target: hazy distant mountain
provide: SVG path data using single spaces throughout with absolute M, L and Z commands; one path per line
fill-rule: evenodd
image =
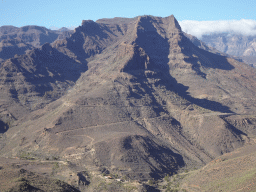
M 57 30 L 62 32 L 65 31 L 69 31 L 71 30 L 65 27 L 61 27 L 63 28 L 61 28 Z
M 0 27 L 0 41 L 4 40 L 5 39 L 20 39 L 27 43 L 32 45 L 34 47 L 39 47 L 45 43 L 51 43 L 55 41 L 58 37 L 60 35 L 64 36 L 63 35 L 63 31 L 68 33 L 64 33 L 68 37 L 72 34 L 72 30 L 68 30 L 67 28 L 62 28 L 59 30 L 51 30 L 44 27 L 29 25 L 31 26 L 24 26 L 19 28 L 11 26 L 4 26 Z
M 3 60 L 13 57 L 16 54 L 20 54 L 18 55 L 25 54 L 26 50 L 30 50 L 33 48 L 38 48 L 44 44 L 47 43 L 51 43 L 57 40 L 65 39 L 65 38 L 70 36 L 73 32 L 72 30 L 68 30 L 67 28 L 61 28 L 60 30 L 56 30 L 56 31 L 48 29 L 44 27 L 36 26 L 26 26 L 18 28 L 19 27 L 9 26 L 3 26 L 1 27 L 0 28 L 0 63 L 2 59 Z
M 242 59 L 248 63 L 251 63 L 256 65 L 256 36 L 248 36 L 236 34 L 228 33 L 219 33 L 215 34 L 203 35 L 201 40 L 204 42 L 209 46 L 211 46 L 222 52 L 226 53 L 230 55 L 241 57 Z
M 113 182 L 108 185 L 101 184 L 107 181 L 102 175 L 109 174 L 116 178 L 140 180 L 143 184 L 135 184 L 138 191 L 153 190 L 154 186 L 148 186 L 147 181 L 151 179 L 158 180 L 169 174 L 200 168 L 223 154 L 235 151 L 239 148 L 254 143 L 256 119 L 255 113 L 256 107 L 256 69 L 229 57 L 210 47 L 192 36 L 183 33 L 174 15 L 167 17 L 141 16 L 133 18 L 102 19 L 97 21 L 86 20 L 67 38 L 44 44 L 41 48 L 36 48 L 23 55 L 13 57 L 2 62 L 0 70 L 1 85 L 0 104 L 1 133 L 0 144 L 0 156 L 8 158 L 19 157 L 28 159 L 33 158 L 44 162 L 50 160 L 55 162 L 51 175 L 72 183 L 81 190 L 126 191 L 125 185 Z M 44 166 L 29 163 L 28 168 Z M 194 181 L 188 179 L 187 184 Z

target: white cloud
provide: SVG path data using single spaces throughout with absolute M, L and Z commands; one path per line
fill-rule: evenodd
M 196 36 L 197 38 L 201 38 L 204 34 L 214 33 L 231 32 L 244 35 L 256 35 L 256 20 L 242 19 L 240 20 L 228 20 L 208 21 L 201 21 L 187 20 L 179 21 L 179 23 L 183 31 L 189 34 Z

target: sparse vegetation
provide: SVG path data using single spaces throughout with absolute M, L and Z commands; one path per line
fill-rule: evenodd
M 59 160 L 59 156 L 52 156 L 52 160 L 56 160 L 55 161 Z
M 57 162 L 55 162 L 53 168 L 55 170 L 59 168 L 59 163 Z
M 19 156 L 20 159 L 29 160 L 35 160 L 36 158 L 29 152 L 22 151 Z
M 52 171 L 51 175 L 54 175 L 57 171 L 59 168 L 60 167 L 58 162 L 54 162 L 52 167 Z
M 164 179 L 167 183 L 169 180 L 169 174 L 165 176 Z
M 138 189 L 137 188 L 137 187 L 129 185 L 125 185 L 124 187 L 125 191 L 130 192 Z
M 150 185 L 154 185 L 154 181 L 150 179 L 149 181 L 148 179 L 148 184 Z

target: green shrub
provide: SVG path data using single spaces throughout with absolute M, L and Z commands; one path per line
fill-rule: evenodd
M 56 161 L 53 165 L 53 170 L 55 170 L 59 168 L 59 163 L 57 162 Z
M 148 184 L 151 185 L 155 184 L 154 183 L 154 181 L 152 180 L 148 180 Z
M 52 159 L 55 160 L 59 160 L 59 157 L 57 156 L 52 156 Z
M 167 183 L 169 180 L 169 174 L 167 174 L 164 178 L 164 179 Z
M 31 160 L 35 160 L 34 156 L 33 158 L 32 155 L 32 154 L 28 152 L 23 152 L 25 151 L 21 152 L 19 157 L 20 159 Z

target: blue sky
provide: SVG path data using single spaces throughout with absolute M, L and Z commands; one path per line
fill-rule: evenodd
M 75 27 L 80 25 L 83 20 L 90 19 L 95 21 L 101 18 L 126 17 L 134 17 L 140 15 L 151 15 L 164 17 L 173 14 L 178 21 L 188 20 L 203 21 L 226 20 L 238 20 L 245 19 L 256 20 L 256 0 L 237 0 L 233 1 L 229 0 L 174 0 L 131 0 L 127 1 L 121 0 L 113 0 L 109 1 L 97 0 L 49 0 L 24 0 L 20 1 L 14 0 L 0 0 L 0 26 L 5 25 L 12 25 L 18 27 L 28 25 L 35 25 L 44 26 L 48 28 L 53 27 Z

